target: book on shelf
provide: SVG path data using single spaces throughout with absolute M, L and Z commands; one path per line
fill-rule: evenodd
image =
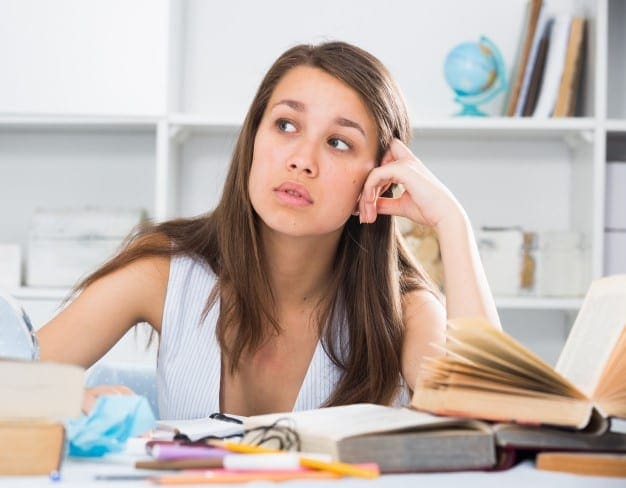
M 522 71 L 519 92 L 516 101 L 513 116 L 522 116 L 527 99 L 532 75 L 536 62 L 541 38 L 545 31 L 549 18 L 544 2 L 539 3 L 536 21 L 529 44 L 530 44 L 528 55 L 523 66 L 519 66 Z M 527 34 L 530 35 L 530 30 Z
M 442 347 L 446 354 L 425 359 L 419 370 L 412 401 L 415 408 L 437 414 L 463 416 L 502 422 L 538 425 L 548 424 L 576 429 L 582 429 L 597 421 L 608 427 L 610 417 L 626 418 L 626 296 L 626 275 L 616 275 L 595 280 L 590 286 L 555 368 L 550 366 L 505 333 L 480 320 L 469 319 L 451 321 L 448 328 L 446 345 Z
M 586 453 L 564 452 L 544 452 L 538 454 L 535 463 L 537 469 L 595 476 L 622 477 L 626 477 L 626 454 L 608 453 Z
M 539 35 L 539 39 L 537 47 L 536 54 L 532 60 L 531 70 L 526 92 L 522 102 L 523 102 L 521 115 L 526 117 L 532 115 L 535 109 L 539 96 L 539 91 L 542 84 L 545 70 L 548 51 L 551 41 L 551 36 L 554 23 L 554 18 L 548 18 L 542 29 L 538 31 Z
M 583 72 L 584 48 L 586 33 L 586 22 L 584 18 L 575 16 L 572 20 L 568 38 L 563 70 L 559 86 L 558 93 L 553 112 L 553 117 L 565 117 L 574 116 L 576 109 L 576 103 L 579 98 L 579 93 Z
M 505 114 L 513 117 L 516 113 L 516 109 L 519 98 L 524 77 L 525 69 L 529 58 L 533 40 L 540 13 L 543 7 L 543 0 L 530 0 L 527 6 L 524 25 L 521 37 L 521 42 L 519 46 L 515 64 L 514 73 L 511 78 L 513 80 L 507 102 L 507 106 Z
M 48 474 L 59 469 L 64 456 L 65 442 L 65 432 L 62 420 L 80 415 L 83 396 L 84 378 L 84 369 L 77 366 L 49 362 L 29 361 L 0 358 L 0 439 L 0 475 L 31 475 Z
M 563 13 L 556 16 L 551 30 L 549 48 L 547 54 L 543 76 L 536 105 L 532 114 L 533 117 L 544 118 L 550 117 L 553 112 L 558 94 L 565 61 L 570 28 L 572 20 L 571 14 L 567 13 Z
M 254 416 L 244 419 L 244 426 L 249 429 L 275 425 L 277 433 L 281 427 L 291 427 L 298 435 L 301 451 L 330 454 L 335 460 L 354 463 L 373 462 L 378 464 L 381 472 L 418 472 L 472 470 L 499 470 L 511 467 L 522 453 L 551 449 L 602 452 L 607 451 L 626 452 L 626 435 L 612 432 L 599 433 L 603 425 L 590 425 L 583 431 L 567 431 L 556 428 L 545 428 L 504 423 L 496 423 L 456 417 L 436 416 L 410 408 L 397 408 L 371 404 L 355 404 L 304 411 Z

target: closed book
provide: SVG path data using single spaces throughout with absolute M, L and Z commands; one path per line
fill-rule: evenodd
M 541 39 L 549 19 L 545 5 L 542 1 L 537 16 L 536 25 L 533 33 L 527 60 L 525 64 L 518 96 L 516 102 L 514 116 L 522 116 L 524 107 L 527 99 L 531 78 L 535 64 Z
M 581 82 L 583 70 L 584 48 L 586 24 L 585 19 L 580 17 L 575 17 L 572 21 L 569 33 L 563 73 L 560 82 L 558 94 L 553 114 L 554 117 L 565 117 L 574 116 L 576 109 L 576 101 L 580 98 L 578 93 Z
M 512 77 L 513 81 L 509 95 L 506 112 L 506 116 L 514 116 L 520 93 L 524 76 L 525 69 L 528 62 L 534 35 L 542 6 L 542 0 L 530 0 L 527 9 L 526 21 L 522 33 L 520 46 L 515 65 L 515 73 Z
M 0 421 L 0 475 L 46 475 L 59 470 L 64 454 L 65 431 L 63 423 L 43 420 L 17 420 L 15 421 Z
M 598 476 L 619 477 L 626 478 L 626 454 L 602 453 L 583 453 L 561 452 L 545 452 L 537 455 L 536 462 L 537 469 L 563 472 L 575 474 Z
M 244 419 L 244 426 L 248 429 L 269 426 L 278 421 L 278 425 L 291 426 L 297 433 L 302 451 L 330 454 L 335 460 L 352 463 L 378 463 L 381 472 L 451 471 L 495 468 L 498 462 L 497 452 L 491 428 L 488 423 L 456 418 L 438 417 L 407 408 L 396 408 L 370 404 L 355 404 L 280 414 L 252 416 Z
M 544 73 L 537 103 L 532 116 L 540 118 L 546 118 L 551 116 L 554 109 L 559 90 L 560 83 L 564 68 L 569 34 L 572 18 L 571 14 L 567 13 L 563 13 L 556 16 L 552 29 L 550 40 L 550 44 L 546 60 Z
M 545 70 L 548 51 L 551 41 L 551 34 L 554 23 L 554 19 L 549 19 L 547 22 L 540 38 L 529 81 L 527 94 L 524 103 L 522 111 L 522 116 L 531 116 L 535 109 L 539 96 L 540 89 L 542 84 Z

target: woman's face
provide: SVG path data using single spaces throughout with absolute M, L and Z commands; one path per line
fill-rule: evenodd
M 299 66 L 288 71 L 278 83 L 269 101 L 255 137 L 253 158 L 248 186 L 252 205 L 265 224 L 272 230 L 292 236 L 317 236 L 339 232 L 356 207 L 361 189 L 369 172 L 374 168 L 377 149 L 377 131 L 374 119 L 356 92 L 346 84 L 318 68 Z

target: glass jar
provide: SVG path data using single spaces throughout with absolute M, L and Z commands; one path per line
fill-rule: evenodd
M 562 297 L 583 296 L 588 285 L 588 248 L 584 234 L 579 232 L 565 231 L 549 231 L 540 233 L 538 245 L 538 252 L 539 262 L 536 285 L 539 296 Z

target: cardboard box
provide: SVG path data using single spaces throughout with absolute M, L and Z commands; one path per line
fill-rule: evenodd
M 481 259 L 492 293 L 498 296 L 513 296 L 518 294 L 520 290 L 520 281 L 522 262 L 523 233 L 521 229 L 515 228 L 504 228 L 502 229 L 482 229 L 477 236 L 478 243 Z
M 39 210 L 35 213 L 29 238 L 26 277 L 27 286 L 56 287 L 70 287 L 76 285 L 78 281 L 94 271 L 117 252 L 124 239 L 141 220 L 143 216 L 142 209 L 85 209 Z

